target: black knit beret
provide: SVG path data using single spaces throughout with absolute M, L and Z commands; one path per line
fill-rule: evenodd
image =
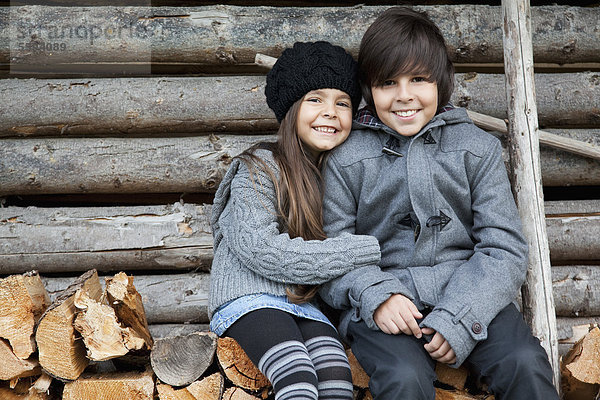
M 353 114 L 357 111 L 361 98 L 361 93 L 357 73 L 357 63 L 343 48 L 323 41 L 311 43 L 296 42 L 293 47 L 284 50 L 272 69 L 267 75 L 265 91 L 268 106 L 273 110 L 278 121 L 282 121 L 290 107 L 307 93 L 312 90 L 331 88 L 341 90 L 349 95 L 352 102 Z

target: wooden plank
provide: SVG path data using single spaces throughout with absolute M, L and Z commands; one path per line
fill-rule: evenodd
M 189 274 L 143 275 L 134 276 L 134 284 L 137 290 L 141 294 L 147 319 L 149 324 L 181 324 L 185 323 L 198 324 L 208 322 L 208 308 L 209 273 L 187 273 Z M 56 278 L 44 277 L 42 279 L 52 299 L 59 292 L 70 284 L 74 278 L 60 277 Z
M 226 171 L 232 158 L 257 142 L 275 140 L 275 136 L 269 135 L 254 136 L 236 135 L 212 135 L 198 137 L 176 138 L 105 138 L 101 139 L 85 138 L 77 139 L 73 138 L 3 139 L 0 148 L 0 167 L 3 171 L 0 175 L 0 195 L 30 195 L 72 193 L 76 194 L 97 193 L 175 193 L 198 192 L 211 193 L 215 191 Z M 600 160 L 594 160 L 543 147 L 542 152 L 542 177 L 545 186 L 600 185 Z M 600 145 L 600 129 L 592 130 L 570 130 L 554 131 L 558 134 L 587 142 Z
M 554 374 L 554 383 L 560 393 L 560 362 L 558 354 L 558 347 L 550 259 L 544 211 L 538 128 L 538 115 L 534 80 L 531 12 L 528 0 L 502 0 L 504 57 L 506 80 L 506 97 L 508 105 L 509 127 L 509 151 L 511 159 L 511 176 L 513 189 L 523 224 L 523 230 L 529 246 L 529 265 L 522 295 L 524 315 L 532 330 L 546 351 Z
M 6 62 L 11 56 L 13 63 L 57 65 L 86 61 L 94 63 L 121 62 L 137 63 L 162 62 L 194 63 L 224 65 L 252 63 L 256 52 L 275 56 L 298 40 L 328 40 L 343 46 L 356 55 L 361 38 L 366 29 L 387 6 L 322 7 L 245 7 L 220 5 L 200 7 L 128 7 L 126 3 L 119 6 L 80 7 L 76 4 L 71 7 L 25 6 L 0 9 L 0 36 L 4 44 L 0 49 L 0 62 Z M 534 52 L 537 62 L 569 63 L 576 62 L 597 62 L 600 38 L 597 29 L 597 14 L 593 8 L 558 6 L 542 6 L 532 8 Z M 454 62 L 502 63 L 502 19 L 500 7 L 480 5 L 437 5 L 431 6 L 415 6 L 418 10 L 426 11 L 442 31 L 448 44 L 450 54 Z M 46 51 L 48 45 L 53 51 Z
M 0 267 L 0 274 L 20 273 L 34 269 L 42 273 L 67 273 L 80 272 L 97 267 L 104 272 L 124 270 L 183 270 L 208 271 L 211 265 L 213 240 L 208 218 L 212 206 L 176 203 L 171 205 L 157 206 L 102 207 L 84 208 L 56 208 L 14 207 L 0 208 Z M 551 259 L 555 264 L 580 261 L 595 262 L 600 261 L 600 241 L 596 240 L 600 233 L 600 201 L 573 201 L 569 202 L 550 202 L 546 222 Z
M 556 311 L 556 315 L 568 317 L 591 317 L 600 316 L 600 268 L 597 266 L 558 266 L 552 268 L 552 281 Z
M 0 94 L 5 101 L 0 103 L 0 137 L 58 135 L 118 136 L 220 132 L 227 131 L 260 132 L 277 130 L 276 121 L 264 98 L 265 76 L 229 76 L 219 77 L 80 78 L 76 79 L 0 79 Z M 596 126 L 600 120 L 597 101 L 600 97 L 600 79 L 594 71 L 563 74 L 536 74 L 540 125 L 557 127 Z M 507 103 L 504 95 L 504 74 L 456 74 L 456 87 L 451 101 L 458 106 L 498 118 L 506 118 Z

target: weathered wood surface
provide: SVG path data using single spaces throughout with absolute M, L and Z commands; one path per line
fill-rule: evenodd
M 208 322 L 207 307 L 208 303 L 209 273 L 189 273 L 187 274 L 161 275 L 141 275 L 135 276 L 135 284 L 142 297 L 151 331 L 160 332 L 164 336 L 172 336 L 180 334 L 186 334 L 205 329 Z M 557 266 L 552 268 L 554 298 L 556 305 L 556 314 L 560 317 L 600 317 L 600 267 L 596 266 L 578 265 L 580 266 Z M 43 281 L 52 298 L 57 292 L 68 286 L 75 278 L 66 278 L 44 277 Z M 166 324 L 170 327 L 164 327 L 159 324 Z
M 209 324 L 156 324 L 154 325 L 149 325 L 150 333 L 154 339 L 177 336 L 182 336 L 190 334 L 196 332 L 204 332 L 209 331 Z
M 207 206 L 175 203 L 165 206 L 106 207 L 98 208 L 10 208 L 0 208 L 0 274 L 19 273 L 34 269 L 43 272 L 64 272 L 84 271 L 92 267 L 102 271 L 136 270 L 188 269 L 208 270 L 212 260 L 213 239 L 208 220 L 210 210 Z
M 86 208 L 29 208 L 14 207 L 0 208 L 0 267 L 0 274 L 22 273 L 36 268 L 40 273 L 65 273 L 80 272 L 93 268 L 103 271 L 135 270 L 194 269 L 198 271 L 208 271 L 211 265 L 213 240 L 209 220 L 211 205 L 176 204 L 161 206 L 104 207 Z M 600 258 L 600 201 L 572 201 L 568 202 L 546 202 L 549 208 L 546 221 L 552 261 L 556 263 L 581 262 L 598 262 Z
M 147 319 L 149 324 L 155 324 L 208 323 L 207 307 L 208 303 L 209 273 L 189 273 L 187 274 L 159 275 L 142 275 L 133 277 L 136 290 L 141 294 Z M 51 298 L 71 283 L 75 279 L 64 277 L 56 278 L 42 277 L 43 281 Z
M 159 379 L 163 382 L 173 386 L 185 386 L 189 385 L 201 377 L 213 361 L 217 345 L 217 336 L 211 332 L 196 332 L 183 336 L 168 337 L 156 340 L 153 347 L 150 355 L 150 359 L 153 371 Z
M 247 133 L 276 130 L 277 124 L 272 111 L 267 107 L 264 95 L 265 76 L 229 76 L 225 77 L 167 77 L 126 78 L 30 79 L 0 79 L 0 95 L 4 100 L 0 105 L 0 136 L 65 135 L 118 135 L 187 133 L 237 131 Z M 600 76 L 596 71 L 559 74 L 536 74 L 535 80 L 538 97 L 539 124 L 545 127 L 576 126 L 595 126 L 600 122 Z M 504 94 L 504 74 L 456 74 L 456 86 L 452 99 L 455 105 L 498 118 L 506 118 L 507 103 Z
M 177 138 L 123 138 L 5 139 L 0 142 L 0 195 L 16 195 L 70 193 L 210 193 L 215 191 L 229 166 L 232 158 L 257 142 L 275 140 L 275 135 L 212 135 L 208 136 Z M 600 161 L 544 147 L 541 151 L 542 177 L 545 186 L 600 185 Z M 557 134 L 600 146 L 600 129 L 583 130 L 552 130 Z
M 254 136 L 212 135 L 207 137 L 163 138 L 43 139 L 3 139 L 0 154 L 0 194 L 51 193 L 129 193 L 215 192 L 232 159 L 257 141 L 266 140 L 275 140 L 275 136 Z
M 0 62 L 8 62 L 9 55 L 14 63 L 43 64 L 62 64 L 88 62 L 100 63 L 113 62 L 134 63 L 167 62 L 225 65 L 253 63 L 256 52 L 275 56 L 298 40 L 308 41 L 329 40 L 346 48 L 356 55 L 361 38 L 367 28 L 387 6 L 326 7 L 317 9 L 309 7 L 243 7 L 218 5 L 202 7 L 67 7 L 27 6 L 0 9 L 0 57 Z M 595 9 L 563 6 L 532 7 L 533 40 L 536 62 L 569 63 L 598 61 L 600 35 L 597 29 L 597 14 Z M 414 7 L 427 12 L 445 36 L 452 59 L 456 62 L 502 62 L 502 20 L 500 7 L 479 5 L 436 5 Z M 49 52 L 44 49 L 57 43 L 57 48 Z
M 506 79 L 505 90 L 508 107 L 509 124 L 508 135 L 510 162 L 510 173 L 512 188 L 523 224 L 523 232 L 529 247 L 527 276 L 522 288 L 522 298 L 523 314 L 533 333 L 539 340 L 546 352 L 553 370 L 553 380 L 560 393 L 560 361 L 558 353 L 558 344 L 549 247 L 545 219 L 539 140 L 536 89 L 534 81 L 531 10 L 528 0 L 502 0 L 504 61 Z

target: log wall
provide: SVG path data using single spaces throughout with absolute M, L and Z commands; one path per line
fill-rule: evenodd
M 148 204 L 143 195 L 214 193 L 232 158 L 257 141 L 273 140 L 277 124 L 263 97 L 266 69 L 252 65 L 256 52 L 276 57 L 295 41 L 328 40 L 343 46 L 356 56 L 361 36 L 376 16 L 388 7 L 346 4 L 328 7 L 269 7 L 249 0 L 246 5 L 175 6 L 161 7 L 118 6 L 74 7 L 34 5 L 0 8 L 0 205 L 9 206 L 0 209 L 0 276 L 38 269 L 51 293 L 64 288 L 80 273 L 94 267 L 106 275 L 123 270 L 133 274 L 156 336 L 207 328 L 207 294 L 212 252 L 212 237 L 208 220 L 210 204 Z M 534 63 L 566 66 L 564 73 L 537 72 L 534 77 L 541 129 L 600 147 L 600 7 L 532 6 Z M 570 326 L 600 320 L 600 190 L 580 201 L 546 201 L 546 216 L 559 335 L 564 340 L 571 336 Z M 416 6 L 428 12 L 444 33 L 451 57 L 460 68 L 452 101 L 458 106 L 503 119 L 507 114 L 503 74 L 498 71 L 503 51 L 500 7 L 463 4 Z M 541 146 L 543 185 L 565 189 L 565 200 L 572 186 L 600 188 L 600 161 Z M 35 207 L 35 196 L 78 194 L 80 206 Z M 102 196 L 134 196 L 140 204 L 95 207 L 87 204 Z M 27 195 L 32 207 L 14 207 L 10 200 Z

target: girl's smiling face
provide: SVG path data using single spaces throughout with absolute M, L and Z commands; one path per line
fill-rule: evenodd
M 380 86 L 372 86 L 371 91 L 377 115 L 383 123 L 403 136 L 412 136 L 416 134 L 435 116 L 438 106 L 438 90 L 436 82 L 431 82 L 427 76 L 416 74 L 400 74 L 387 80 Z
M 303 98 L 298 112 L 297 123 L 297 133 L 309 155 L 314 159 L 323 151 L 331 150 L 345 141 L 350 132 L 352 124 L 352 106 L 350 96 L 341 90 L 335 89 L 319 89 L 308 92 Z

